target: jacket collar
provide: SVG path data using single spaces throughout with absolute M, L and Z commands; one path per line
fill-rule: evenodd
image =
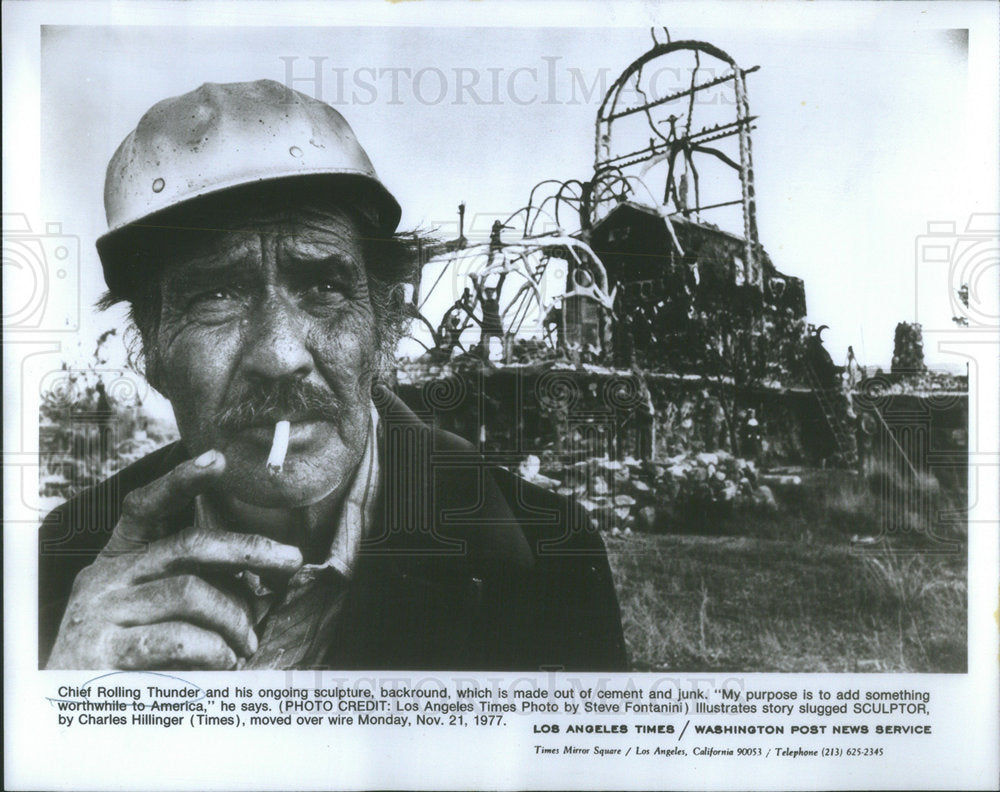
M 400 574 L 431 580 L 442 580 L 456 574 L 479 579 L 515 575 L 531 569 L 535 560 L 521 527 L 496 484 L 487 463 L 470 443 L 447 432 L 432 428 L 386 387 L 379 385 L 373 389 L 373 398 L 380 417 L 379 450 L 383 473 L 379 515 L 375 522 L 382 532 L 363 544 L 362 555 L 387 558 L 390 567 Z

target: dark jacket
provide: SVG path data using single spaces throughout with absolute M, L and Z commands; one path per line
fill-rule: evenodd
M 345 609 L 324 666 L 335 669 L 496 670 L 561 669 L 583 671 L 620 671 L 627 667 L 618 605 L 603 540 L 580 507 L 487 462 L 466 441 L 423 424 L 397 397 L 379 388 L 376 401 L 381 417 L 380 458 L 383 479 L 379 507 L 381 534 L 364 542 Z M 40 530 L 39 662 L 43 667 L 51 650 L 75 576 L 96 557 L 114 529 L 125 494 L 163 475 L 187 457 L 177 442 L 152 453 L 49 513 Z M 192 523 L 193 514 L 183 517 L 179 525 Z

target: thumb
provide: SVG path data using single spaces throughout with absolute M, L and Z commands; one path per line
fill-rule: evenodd
M 123 500 L 121 516 L 106 550 L 111 551 L 134 551 L 164 536 L 176 517 L 190 507 L 197 495 L 205 491 L 220 478 L 226 468 L 226 459 L 220 451 L 210 450 L 196 458 L 181 463 L 168 473 L 144 486 L 129 492 Z

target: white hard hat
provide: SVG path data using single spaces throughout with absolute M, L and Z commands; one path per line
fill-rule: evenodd
M 163 100 L 150 108 L 118 148 L 107 167 L 104 198 L 108 230 L 97 242 L 109 288 L 114 289 L 119 278 L 115 256 L 111 253 L 114 239 L 129 227 L 136 226 L 157 213 L 213 193 L 262 182 L 301 177 L 332 177 L 343 182 L 345 199 L 364 212 L 379 234 L 391 235 L 399 222 L 400 206 L 379 179 L 367 155 L 346 120 L 333 107 L 270 79 L 251 82 L 223 84 L 207 83 L 187 94 Z M 364 203 L 356 200 L 359 186 L 370 199 Z

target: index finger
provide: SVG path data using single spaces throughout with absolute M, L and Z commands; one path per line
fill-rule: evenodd
M 211 484 L 220 478 L 226 467 L 225 457 L 220 451 L 210 450 L 196 458 L 180 463 L 172 471 L 144 486 L 129 492 L 123 500 L 120 520 L 105 550 L 112 551 L 134 551 L 138 546 L 162 537 L 164 526 L 170 522 L 170 518 L 180 513 L 191 505 L 197 495 L 207 490 Z
M 168 574 L 209 568 L 240 570 L 248 569 L 261 574 L 273 573 L 288 578 L 304 563 L 299 548 L 280 543 L 258 534 L 247 534 L 195 527 L 183 530 L 168 538 L 150 545 L 149 550 L 133 569 L 133 582 L 144 582 Z

